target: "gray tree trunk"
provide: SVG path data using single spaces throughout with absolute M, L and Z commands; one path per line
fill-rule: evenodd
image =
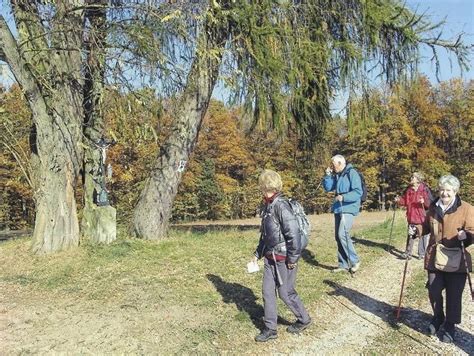
M 82 133 L 82 93 L 81 62 L 82 26 L 83 20 L 81 11 L 68 11 L 71 6 L 82 6 L 82 1 L 64 1 L 57 4 L 57 17 L 49 24 L 53 27 L 48 40 L 44 36 L 51 30 L 43 26 L 35 2 L 12 2 L 13 12 L 22 44 L 20 48 L 3 18 L 0 15 L 0 59 L 6 61 L 23 91 L 31 109 L 35 128 L 34 142 L 32 142 L 32 159 L 34 195 L 36 206 L 36 216 L 32 247 L 35 253 L 48 253 L 65 249 L 79 245 L 79 227 L 74 192 L 76 181 L 82 161 L 82 150 L 80 144 Z
M 225 42 L 228 34 L 227 25 L 223 22 L 219 24 L 206 24 L 200 34 L 195 58 L 187 79 L 186 87 L 181 99 L 170 135 L 160 150 L 159 156 L 150 176 L 147 180 L 134 211 L 134 232 L 137 237 L 148 239 L 160 239 L 166 237 L 172 207 L 184 169 L 197 140 L 202 121 L 207 111 L 208 105 L 217 79 Z

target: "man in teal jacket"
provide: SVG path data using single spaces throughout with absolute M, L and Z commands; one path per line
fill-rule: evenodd
M 353 168 L 351 164 L 346 164 L 345 158 L 341 155 L 335 155 L 331 160 L 331 166 L 326 169 L 326 173 L 322 182 L 324 189 L 328 192 L 334 191 L 336 195 L 331 210 L 334 214 L 335 218 L 335 237 L 338 249 L 338 267 L 332 271 L 337 272 L 345 271 L 356 272 L 360 266 L 360 261 L 353 244 L 350 234 L 354 219 L 359 213 L 361 203 L 362 189 L 362 185 L 359 173 Z

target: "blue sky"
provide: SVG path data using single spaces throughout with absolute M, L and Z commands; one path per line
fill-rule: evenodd
M 456 38 L 457 35 L 462 32 L 466 33 L 465 42 L 474 46 L 474 0 L 407 0 L 407 5 L 418 13 L 426 13 L 432 22 L 439 22 L 444 20 L 443 31 L 443 35 L 448 38 Z M 459 77 L 461 74 L 453 55 L 449 56 L 444 50 L 439 51 L 441 66 L 440 80 L 446 80 L 455 77 Z M 422 49 L 422 61 L 420 67 L 420 71 L 428 76 L 432 82 L 436 82 L 435 71 L 435 67 L 430 62 L 431 52 L 426 49 Z M 467 72 L 463 72 L 463 78 L 467 80 L 474 79 L 474 70 L 472 68 Z M 470 60 L 471 68 L 474 64 L 474 59 L 472 55 Z M 450 60 L 454 63 L 451 67 Z

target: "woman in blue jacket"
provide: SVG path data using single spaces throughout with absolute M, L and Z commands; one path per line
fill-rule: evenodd
M 338 267 L 332 271 L 337 272 L 345 271 L 356 272 L 360 266 L 360 260 L 351 239 L 350 234 L 354 219 L 359 213 L 361 203 L 362 189 L 362 185 L 359 173 L 353 168 L 351 164 L 346 164 L 345 158 L 341 155 L 335 155 L 331 160 L 331 166 L 326 169 L 326 174 L 322 181 L 324 189 L 328 192 L 334 191 L 336 195 L 331 210 L 334 214 L 335 218 L 335 237 L 338 249 Z

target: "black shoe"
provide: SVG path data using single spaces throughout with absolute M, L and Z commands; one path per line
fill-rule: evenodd
M 260 342 L 265 342 L 271 339 L 275 339 L 279 336 L 277 336 L 277 331 L 266 328 L 260 333 L 260 334 L 255 337 L 255 341 Z
M 444 320 L 444 316 L 440 319 L 439 320 L 436 316 L 432 319 L 428 328 L 428 333 L 433 336 L 436 335 L 441 325 L 443 324 Z
M 289 333 L 293 333 L 295 334 L 300 332 L 306 329 L 312 322 L 311 318 L 307 323 L 303 323 L 299 321 L 297 321 L 288 327 L 287 330 Z
M 441 341 L 447 343 L 454 343 L 455 329 L 454 323 L 453 323 L 446 321 L 444 324 L 444 331 L 441 338 Z

